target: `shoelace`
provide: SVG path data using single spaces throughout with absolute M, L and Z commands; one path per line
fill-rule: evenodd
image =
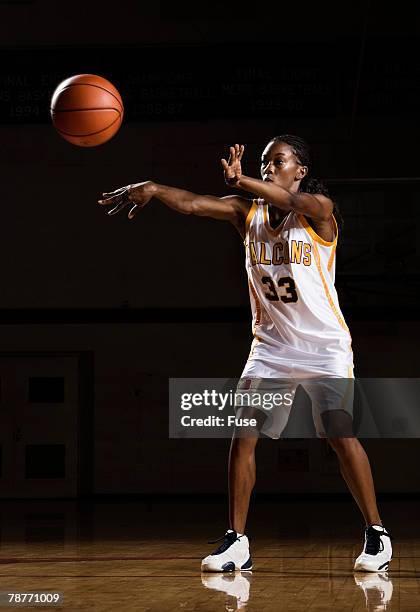
M 212 544 L 217 542 L 223 540 L 223 542 L 212 554 L 221 554 L 231 546 L 235 541 L 239 539 L 236 531 L 225 532 L 224 536 L 217 539 L 207 542 Z
M 365 529 L 366 539 L 365 552 L 371 555 L 375 555 L 384 550 L 384 545 L 381 539 L 381 536 L 385 536 L 390 538 L 389 534 L 385 531 L 380 532 L 371 526 Z

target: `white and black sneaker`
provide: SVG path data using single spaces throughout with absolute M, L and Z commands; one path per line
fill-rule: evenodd
M 387 572 L 389 565 L 392 558 L 392 552 L 391 537 L 384 527 L 380 525 L 371 525 L 365 529 L 365 542 L 363 551 L 355 561 L 354 570 L 365 572 Z
M 202 560 L 201 569 L 202 572 L 233 572 L 236 570 L 252 570 L 252 561 L 249 549 L 249 542 L 247 536 L 243 534 L 238 534 L 235 530 L 228 529 L 223 537 L 209 543 L 213 543 L 223 539 L 223 543 L 212 553 Z

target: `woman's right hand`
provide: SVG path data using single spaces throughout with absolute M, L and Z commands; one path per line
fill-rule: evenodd
M 134 218 L 135 214 L 148 203 L 153 196 L 155 191 L 155 185 L 152 180 L 139 183 L 119 188 L 112 192 L 107 192 L 103 193 L 104 199 L 98 201 L 98 205 L 110 205 L 114 206 L 106 213 L 109 215 L 113 215 L 118 213 L 129 205 L 131 206 L 127 217 L 130 219 Z

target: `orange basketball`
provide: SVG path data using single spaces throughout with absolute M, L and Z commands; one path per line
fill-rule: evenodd
M 51 114 L 54 127 L 63 138 L 76 145 L 84 147 L 96 146 L 104 143 L 114 136 L 121 126 L 124 110 L 121 97 L 117 89 L 106 79 L 96 75 L 88 74 L 81 74 L 68 78 L 60 83 L 53 94 L 51 102 Z

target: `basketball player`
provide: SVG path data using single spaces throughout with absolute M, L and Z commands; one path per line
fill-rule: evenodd
M 98 204 L 113 205 L 107 214 L 114 215 L 128 206 L 130 219 L 154 197 L 178 212 L 229 221 L 237 228 L 246 246 L 246 261 L 253 318 L 254 339 L 249 357 L 240 380 L 257 388 L 260 380 L 281 379 L 309 381 L 330 378 L 348 380 L 353 379 L 353 359 L 350 334 L 340 309 L 334 284 L 335 268 L 335 253 L 338 237 L 335 206 L 322 182 L 308 177 L 311 167 L 310 151 L 305 141 L 298 136 L 282 135 L 272 139 L 264 149 L 261 160 L 261 180 L 245 176 L 240 168 L 245 146 L 230 147 L 230 160 L 221 159 L 226 184 L 257 196 L 253 201 L 236 195 L 221 197 L 202 195 L 148 181 L 126 186 L 104 195 Z M 252 562 L 245 527 L 251 493 L 255 483 L 255 449 L 258 439 L 257 435 L 249 437 L 233 436 L 229 461 L 230 528 L 226 532 L 220 547 L 202 560 L 202 571 L 220 572 L 252 569 Z M 383 526 L 378 511 L 370 466 L 366 453 L 355 436 L 328 436 L 328 442 L 337 454 L 341 473 L 363 515 L 366 525 L 363 551 L 355 561 L 354 570 L 386 572 L 392 556 L 391 537 Z M 285 425 L 272 420 L 264 432 L 271 437 L 279 437 Z M 322 429 L 322 419 L 317 419 L 317 434 L 327 436 Z M 318 415 L 322 415 L 322 400 L 317 395 Z M 340 412 L 349 417 L 345 407 Z

